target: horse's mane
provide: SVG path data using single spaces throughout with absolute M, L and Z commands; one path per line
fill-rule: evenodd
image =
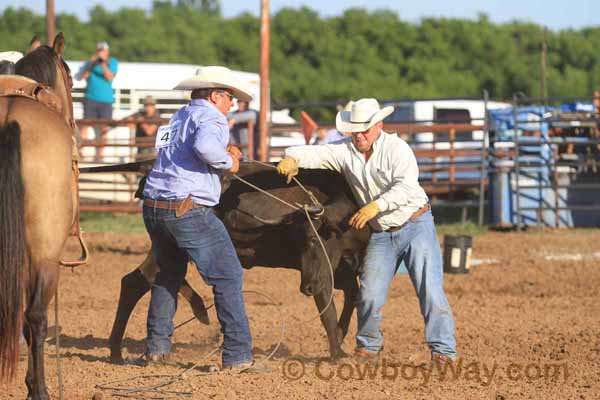
M 47 45 L 43 45 L 27 54 L 15 64 L 15 73 L 19 75 L 25 76 L 49 87 L 54 87 L 56 83 L 56 74 L 57 72 L 53 54 L 53 49 Z
M 0 62 L 0 75 L 8 74 L 14 74 L 15 67 L 13 62 L 12 62 L 4 60 Z

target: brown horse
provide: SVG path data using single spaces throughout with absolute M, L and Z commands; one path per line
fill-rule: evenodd
M 29 399 L 49 399 L 44 377 L 44 344 L 47 332 L 47 308 L 56 291 L 59 273 L 59 257 L 73 221 L 75 208 L 72 191 L 71 145 L 72 127 L 72 105 L 68 69 L 62 58 L 64 39 L 61 32 L 55 39 L 52 47 L 42 46 L 32 51 L 15 64 L 15 73 L 32 79 L 29 91 L 14 90 L 20 80 L 16 75 L 0 77 L 0 243 L 0 379 L 13 379 L 16 371 L 21 326 L 29 347 L 29 359 L 26 380 Z

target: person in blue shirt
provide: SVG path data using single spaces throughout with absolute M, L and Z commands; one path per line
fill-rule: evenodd
M 96 44 L 96 52 L 91 57 L 89 61 L 84 64 L 76 77 L 79 80 L 87 79 L 87 83 L 83 102 L 85 119 L 112 119 L 114 96 L 112 84 L 118 70 L 118 60 L 110 55 L 109 46 L 107 42 L 103 41 Z M 96 140 L 104 141 L 105 136 L 108 131 L 108 126 L 104 125 L 100 128 L 96 127 L 94 128 Z M 102 155 L 103 146 L 99 146 L 96 153 L 98 160 Z
M 332 143 L 344 139 L 348 136 L 340 132 L 335 129 L 330 129 L 328 130 L 324 128 L 318 128 L 316 132 L 315 136 L 311 144 L 316 145 L 320 145 Z
M 152 288 L 148 317 L 145 362 L 165 363 L 171 350 L 171 339 L 173 332 L 173 318 L 177 305 L 177 293 L 185 276 L 189 259 L 193 260 L 203 280 L 212 287 L 217 315 L 224 336 L 222 350 L 222 364 L 225 369 L 244 370 L 253 368 L 252 341 L 242 293 L 242 268 L 230 238 L 223 224 L 215 215 L 212 208 L 219 202 L 221 190 L 220 177 L 224 171 L 238 172 L 241 150 L 229 145 L 230 135 L 226 116 L 236 98 L 245 101 L 251 101 L 250 91 L 232 76 L 232 72 L 224 67 L 204 67 L 193 77 L 183 81 L 174 89 L 191 91 L 191 102 L 177 111 L 172 117 L 168 125 L 159 127 L 156 137 L 157 158 L 147 180 L 144 191 L 143 214 L 145 225 L 151 239 L 153 252 L 160 269 Z

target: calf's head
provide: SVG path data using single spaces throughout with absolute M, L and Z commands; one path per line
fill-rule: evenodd
M 340 245 L 343 233 L 334 221 L 330 221 L 325 214 L 316 220 L 312 220 L 312 225 L 305 219 L 303 223 L 298 224 L 298 228 L 301 232 L 302 240 L 299 241 L 301 248 L 301 255 L 300 259 L 301 275 L 300 291 L 307 296 L 313 296 L 321 292 L 326 285 L 331 285 L 332 273 L 337 268 L 342 250 Z
M 304 216 L 303 222 L 296 224 L 301 233 L 301 280 L 301 292 L 309 296 L 317 295 L 326 285 L 332 285 L 332 273 L 338 268 L 341 259 L 348 259 L 347 264 L 354 264 L 357 254 L 361 253 L 367 242 L 370 232 L 368 228 L 358 231 L 351 228 L 348 224 L 349 219 L 356 209 L 353 201 L 348 196 L 341 196 L 327 204 L 320 216 L 312 219 L 314 229 Z M 328 255 L 331 267 L 326 259 Z

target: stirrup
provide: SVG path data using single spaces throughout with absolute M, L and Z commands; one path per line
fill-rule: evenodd
M 60 260 L 60 264 L 63 266 L 72 267 L 76 267 L 82 265 L 87 264 L 89 257 L 89 252 L 86 244 L 83 238 L 82 232 L 80 229 L 77 236 L 79 241 L 81 249 L 81 256 L 78 260 L 72 261 L 66 261 Z

